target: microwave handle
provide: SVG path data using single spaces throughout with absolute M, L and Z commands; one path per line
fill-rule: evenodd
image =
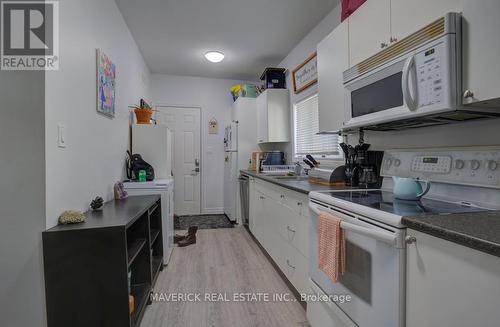
M 368 228 L 351 223 L 342 220 L 341 224 L 341 228 L 359 234 L 381 241 L 387 244 L 395 246 L 397 242 L 397 236 L 393 235 L 373 229 Z M 310 204 L 309 207 L 316 215 L 320 214 L 322 210 Z
M 412 98 L 410 88 L 410 81 L 411 71 L 414 66 L 415 68 L 415 60 L 413 55 L 408 57 L 405 63 L 403 68 L 402 83 L 402 88 L 404 101 L 409 109 L 412 111 L 416 110 L 418 106 L 417 101 L 418 97 L 417 90 L 416 72 L 413 76 L 413 82 L 414 94 L 415 98 Z

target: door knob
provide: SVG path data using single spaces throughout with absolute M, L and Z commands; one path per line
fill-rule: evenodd
M 195 160 L 195 166 L 198 167 L 199 167 L 200 164 L 199 159 L 195 159 L 194 162 Z
M 417 240 L 415 236 L 406 236 L 405 239 L 405 243 L 408 244 L 412 244 L 416 243 Z
M 468 98 L 472 98 L 474 97 L 474 93 L 470 90 L 465 90 L 465 91 L 463 95 L 463 96 L 466 100 Z

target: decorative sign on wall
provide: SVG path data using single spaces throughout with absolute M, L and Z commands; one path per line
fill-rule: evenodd
M 212 118 L 209 122 L 209 126 L 208 131 L 209 129 L 209 134 L 218 134 L 218 121 L 214 118 Z
M 299 93 L 318 82 L 317 67 L 317 53 L 315 52 L 302 63 L 293 70 L 292 75 L 294 90 L 295 94 Z
M 97 112 L 105 115 L 111 117 L 115 117 L 115 85 L 116 69 L 115 64 L 113 64 L 106 54 L 103 53 L 101 49 L 96 49 L 97 57 Z

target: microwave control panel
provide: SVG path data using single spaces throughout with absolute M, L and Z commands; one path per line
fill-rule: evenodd
M 445 47 L 444 43 L 439 43 L 416 54 L 415 59 L 416 75 L 418 87 L 418 101 L 419 107 L 423 107 L 440 103 L 444 101 L 445 87 L 444 80 L 446 77 L 444 57 Z
M 385 152 L 381 170 L 381 175 L 386 177 L 393 176 L 422 178 L 430 181 L 455 184 L 478 186 L 493 188 L 500 188 L 500 148 L 469 149 L 458 148 L 447 151 L 431 149 L 432 150 L 399 151 L 393 150 Z

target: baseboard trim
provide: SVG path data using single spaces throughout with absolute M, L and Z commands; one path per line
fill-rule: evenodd
M 224 214 L 224 208 L 203 208 L 201 214 Z

